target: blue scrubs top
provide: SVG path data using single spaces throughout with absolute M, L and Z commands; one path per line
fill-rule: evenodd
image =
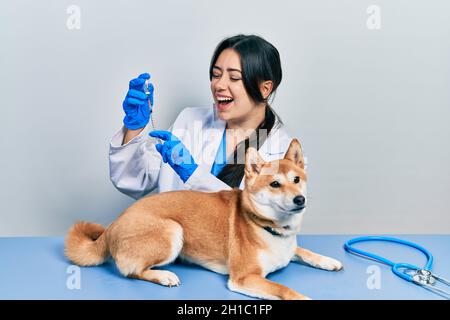
M 220 145 L 218 149 L 214 163 L 212 167 L 211 172 L 214 176 L 217 176 L 227 164 L 226 153 L 226 128 L 225 128 Z

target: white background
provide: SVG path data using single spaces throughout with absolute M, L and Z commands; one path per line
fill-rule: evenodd
M 304 222 L 304 232 L 317 234 L 364 233 L 450 233 L 450 125 L 450 3 L 446 1 L 345 1 L 341 0 L 289 1 L 201 1 L 197 0 L 185 1 L 35 1 L 0 1 L 0 86 L 1 126 L 0 235 L 64 235 L 70 225 L 79 219 L 108 224 L 134 201 L 115 189 L 109 179 L 108 157 L 109 139 L 121 126 L 123 117 L 122 104 L 130 79 L 143 72 L 151 72 L 155 89 L 154 118 L 158 129 L 166 129 L 184 107 L 209 106 L 212 101 L 209 85 L 208 68 L 215 46 L 224 38 L 239 33 L 260 35 L 276 46 L 282 56 L 283 78 L 273 105 L 291 132 L 301 140 L 308 160 L 309 184 L 309 203 Z M 371 30 L 366 26 L 370 15 L 366 11 L 370 5 L 378 5 L 381 10 L 381 30 Z M 81 29 L 67 29 L 69 15 L 66 11 L 71 4 L 81 9 Z

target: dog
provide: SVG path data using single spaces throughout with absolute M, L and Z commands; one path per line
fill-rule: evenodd
M 144 280 L 171 287 L 181 285 L 177 275 L 169 271 L 151 268 L 168 264 L 177 258 L 197 264 L 215 272 L 229 275 L 228 286 L 230 290 L 254 297 L 265 299 L 302 300 L 309 298 L 285 286 L 266 279 L 266 275 L 288 265 L 290 261 L 297 261 L 323 270 L 337 271 L 343 268 L 342 262 L 317 254 L 297 246 L 296 236 L 299 232 L 306 205 L 306 175 L 301 145 L 297 139 L 293 139 L 283 159 L 265 162 L 256 149 L 249 147 L 245 155 L 245 186 L 243 190 L 237 188 L 216 192 L 202 192 L 189 190 L 165 192 L 148 196 L 138 200 L 128 208 L 106 229 L 99 224 L 84 222 L 75 223 L 70 229 L 65 240 L 65 254 L 69 260 L 80 266 L 100 265 L 112 255 L 119 270 L 123 276 Z

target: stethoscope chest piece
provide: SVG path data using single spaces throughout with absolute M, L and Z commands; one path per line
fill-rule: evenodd
M 433 285 L 436 283 L 436 280 L 433 275 L 429 270 L 421 269 L 420 269 L 416 271 L 412 278 L 413 281 L 420 284 Z

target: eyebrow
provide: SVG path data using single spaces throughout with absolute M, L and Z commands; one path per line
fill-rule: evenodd
M 231 71 L 236 71 L 242 73 L 242 71 L 238 69 L 232 68 L 227 68 L 226 70 L 230 72 Z M 213 69 L 217 69 L 221 71 L 223 70 L 221 68 L 217 66 L 213 66 Z

